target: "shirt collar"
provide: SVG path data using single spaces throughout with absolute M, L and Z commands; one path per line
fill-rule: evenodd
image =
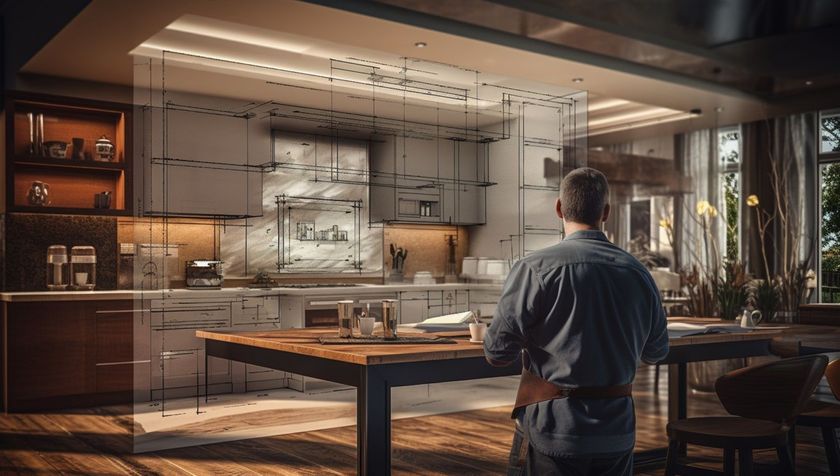
M 602 231 L 598 230 L 579 230 L 565 237 L 564 240 L 587 239 L 592 239 L 604 241 L 608 241 L 607 237 Z

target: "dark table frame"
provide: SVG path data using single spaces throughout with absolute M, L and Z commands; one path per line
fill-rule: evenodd
M 507 367 L 493 367 L 482 357 L 456 358 L 452 359 L 365 365 L 211 339 L 206 339 L 205 357 L 217 357 L 289 372 L 352 386 L 357 389 L 357 474 L 388 475 L 391 469 L 391 388 L 396 387 L 516 375 L 522 370 L 518 361 Z M 703 361 L 768 355 L 771 336 L 766 339 L 684 344 L 673 346 L 663 364 L 669 364 L 669 387 L 668 391 L 669 421 L 687 418 L 687 362 Z M 645 465 L 662 461 L 666 455 L 666 447 L 635 452 L 636 465 Z

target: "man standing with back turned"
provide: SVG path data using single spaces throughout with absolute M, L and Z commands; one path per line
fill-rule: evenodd
M 669 350 L 666 321 L 657 288 L 645 267 L 629 254 L 612 244 L 599 229 L 609 214 L 607 179 L 600 171 L 579 167 L 562 180 L 560 198 L 556 204 L 556 213 L 564 222 L 566 237 L 561 243 L 534 253 L 518 261 L 506 281 L 494 318 L 485 338 L 485 355 L 492 365 L 509 365 L 522 355 L 525 366 L 514 411 L 517 423 L 508 474 L 550 475 L 632 475 L 635 437 L 635 413 L 630 388 L 640 361 L 654 363 L 663 359 Z

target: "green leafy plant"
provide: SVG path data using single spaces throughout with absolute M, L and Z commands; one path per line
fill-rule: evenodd
M 717 304 L 713 288 L 709 283 L 711 282 L 704 277 L 704 273 L 699 269 L 697 265 L 693 265 L 692 267 L 680 270 L 682 287 L 686 292 L 688 299 L 687 303 L 688 313 L 692 316 L 713 316 L 716 312 Z
M 765 320 L 772 321 L 780 306 L 780 293 L 777 283 L 766 279 L 761 280 L 755 280 L 750 286 L 750 300 L 754 308 L 760 311 Z
M 721 319 L 730 320 L 735 319 L 746 304 L 748 296 L 747 290 L 747 286 L 748 279 L 744 264 L 738 261 L 732 261 L 725 264 L 723 268 L 723 272 L 714 285 L 714 293 L 719 307 Z

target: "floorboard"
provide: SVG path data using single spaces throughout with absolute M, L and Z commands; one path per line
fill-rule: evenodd
M 213 444 L 141 454 L 131 453 L 133 428 L 130 408 L 126 406 L 44 413 L 0 415 L 0 474 L 36 474 L 183 475 L 226 474 L 248 476 L 259 474 L 294 475 L 342 475 L 355 473 L 355 430 L 353 426 L 286 435 Z M 394 473 L 407 475 L 466 474 L 503 474 L 512 433 L 512 423 L 509 418 L 510 406 L 483 410 L 396 420 L 392 425 Z M 652 448 L 665 445 L 664 427 L 667 416 L 665 371 L 656 392 L 652 368 L 642 368 L 639 373 L 634 389 L 637 417 L 637 448 Z M 815 429 L 799 428 L 797 434 L 797 472 L 803 475 L 829 475 L 819 433 Z M 692 393 L 689 402 L 689 415 L 723 413 L 714 395 Z M 689 447 L 689 456 L 701 466 L 720 469 L 720 455 L 717 451 Z M 775 451 L 762 451 L 755 454 L 756 463 L 773 464 L 776 460 Z M 637 471 L 638 475 L 662 475 L 662 465 Z

